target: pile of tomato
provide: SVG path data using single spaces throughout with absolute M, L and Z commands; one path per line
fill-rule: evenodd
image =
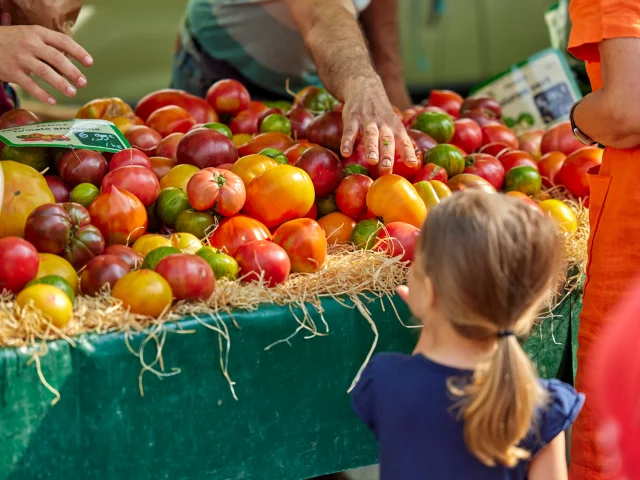
M 19 307 L 34 306 L 59 329 L 71 320 L 75 294 L 98 295 L 108 290 L 134 313 L 157 317 L 170 308 L 174 301 L 208 300 L 221 280 L 261 281 L 268 288 L 284 283 L 291 273 L 316 273 L 326 263 L 328 244 L 347 243 L 411 262 L 417 236 L 429 210 L 449 196 L 470 188 L 516 196 L 540 212 L 550 214 L 566 232 L 575 232 L 578 223 L 570 208 L 558 200 L 533 201 L 542 186 L 564 185 L 576 198 L 588 197 L 587 172 L 601 163 L 601 149 L 579 147 L 567 124 L 518 136 L 500 121 L 500 105 L 488 98 L 463 98 L 450 91 L 434 91 L 423 105 L 397 113 L 409 130 L 420 164 L 410 168 L 396 155 L 393 174 L 379 176 L 377 167 L 368 164 L 361 144 L 348 159 L 338 155 L 343 126 L 341 106 L 325 89 L 310 87 L 299 93 L 291 106 L 271 106 L 251 100 L 248 91 L 236 81 L 224 80 L 212 85 L 205 100 L 177 90 L 164 90 L 148 95 L 133 109 L 117 98 L 93 100 L 79 111 L 77 117 L 112 120 L 132 146 L 113 155 L 92 150 L 4 146 L 0 155 L 5 187 L 0 220 L 0 289 L 14 293 Z M 0 128 L 36 123 L 39 118 L 24 110 L 13 110 L 0 118 Z

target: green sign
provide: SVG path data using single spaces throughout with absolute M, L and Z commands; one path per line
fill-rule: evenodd
M 113 123 L 105 120 L 95 120 L 76 119 L 65 121 L 45 122 L 0 130 L 0 140 L 6 144 L 16 147 L 39 146 L 49 147 L 78 148 L 95 150 L 115 153 L 130 147 L 129 143 Z

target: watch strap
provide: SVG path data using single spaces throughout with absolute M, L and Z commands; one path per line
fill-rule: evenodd
M 597 143 L 586 134 L 579 129 L 576 125 L 574 119 L 574 112 L 576 107 L 580 104 L 582 100 L 579 100 L 573 104 L 570 110 L 569 118 L 571 126 L 572 132 L 575 138 L 583 144 L 587 146 L 591 146 Z

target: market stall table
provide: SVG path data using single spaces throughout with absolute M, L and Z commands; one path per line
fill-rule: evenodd
M 84 335 L 77 339 L 75 349 L 65 340 L 50 342 L 48 353 L 40 359 L 43 376 L 62 395 L 57 405 L 51 406 L 52 393 L 45 388 L 34 365 L 26 365 L 34 351 L 6 348 L 0 350 L 0 480 L 24 480 L 80 478 L 84 480 L 135 479 L 301 479 L 376 463 L 376 447 L 373 437 L 352 413 L 347 391 L 375 341 L 371 325 L 357 308 L 347 308 L 334 299 L 323 299 L 322 304 L 329 334 L 305 340 L 305 332 L 265 350 L 269 345 L 292 334 L 297 326 L 289 308 L 269 304 L 253 312 L 233 311 L 233 318 L 222 315 L 231 337 L 228 371 L 238 399 L 234 400 L 230 385 L 220 369 L 227 341 L 206 326 L 223 327 L 215 318 L 188 319 L 166 325 L 168 332 L 162 351 L 165 373 L 179 373 L 162 379 L 147 371 L 142 378 L 144 396 L 140 395 L 141 362 L 129 350 L 137 350 L 148 335 L 141 332 L 126 343 L 122 333 Z M 572 378 L 576 326 L 581 305 L 581 290 L 577 289 L 556 306 L 555 315 L 534 328 L 524 347 L 544 377 Z M 379 335 L 376 351 L 412 351 L 419 331 L 401 325 L 389 301 L 366 303 Z M 399 298 L 392 299 L 402 321 L 411 323 L 409 312 Z M 151 364 L 156 355 L 155 341 L 150 341 L 145 349 L 146 364 Z M 325 325 L 315 314 L 320 333 Z M 180 329 L 194 333 L 175 334 Z

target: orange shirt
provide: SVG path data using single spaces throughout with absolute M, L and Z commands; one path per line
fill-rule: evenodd
M 603 87 L 600 73 L 600 60 L 598 44 L 606 39 L 630 37 L 640 38 L 640 0 L 572 0 L 569 9 L 572 26 L 568 48 L 570 53 L 577 58 L 585 61 L 593 90 Z

